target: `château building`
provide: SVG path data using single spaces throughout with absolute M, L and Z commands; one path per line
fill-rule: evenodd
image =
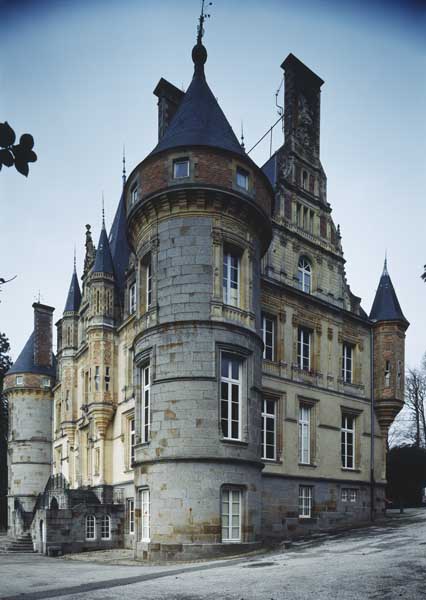
M 202 26 L 192 54 L 195 73 L 186 93 L 162 78 L 153 92 L 158 98 L 158 144 L 123 181 L 123 190 L 109 234 L 104 221 L 96 248 L 87 224 L 85 261 L 80 283 L 75 267 L 62 315 L 57 324 L 57 355 L 52 352 L 52 307 L 34 303 L 34 331 L 4 381 L 10 408 L 9 471 L 9 531 L 15 537 L 29 532 L 38 551 L 74 551 L 122 546 L 133 548 L 137 557 L 152 559 L 184 559 L 253 549 L 262 543 L 366 521 L 383 512 L 387 429 L 403 405 L 405 320 L 385 264 L 369 317 L 347 283 L 341 236 L 333 221 L 320 154 L 320 93 L 323 81 L 291 53 L 282 64 L 285 86 L 284 143 L 260 169 L 241 146 L 205 79 L 207 52 L 202 43 Z

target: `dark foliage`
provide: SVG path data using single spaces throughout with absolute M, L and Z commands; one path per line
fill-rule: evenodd
M 28 176 L 29 170 L 29 163 L 37 161 L 37 154 L 33 151 L 34 141 L 32 135 L 26 133 L 20 136 L 19 144 L 15 144 L 16 136 L 14 131 L 7 122 L 0 123 L 0 171 L 3 165 L 7 167 L 15 166 L 16 170 L 24 176 Z
M 9 342 L 5 334 L 0 333 L 0 529 L 6 526 L 7 522 L 7 447 L 8 425 L 8 411 L 7 400 L 3 393 L 3 381 L 5 373 L 10 367 L 12 362 L 8 354 L 10 347 Z
M 387 464 L 387 498 L 393 501 L 394 506 L 417 506 L 421 505 L 422 499 L 422 488 L 426 487 L 426 449 L 413 446 L 401 446 L 392 448 L 388 453 Z

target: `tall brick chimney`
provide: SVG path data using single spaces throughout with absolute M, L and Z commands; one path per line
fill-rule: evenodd
M 161 78 L 153 93 L 158 97 L 158 139 L 161 140 L 173 117 L 176 112 L 185 93 L 163 78 Z
M 55 308 L 38 303 L 33 303 L 34 315 L 34 366 L 47 367 L 52 366 L 52 316 Z

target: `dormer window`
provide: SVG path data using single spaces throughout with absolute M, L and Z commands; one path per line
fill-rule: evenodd
M 249 174 L 244 170 L 240 168 L 237 168 L 236 175 L 236 183 L 238 187 L 243 189 L 246 191 L 248 191 L 249 178 Z
M 189 159 L 185 158 L 181 158 L 183 159 L 178 159 L 173 162 L 173 178 L 176 179 L 184 178 L 189 177 Z

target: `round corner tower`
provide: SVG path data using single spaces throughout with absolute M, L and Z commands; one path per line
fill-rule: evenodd
M 8 500 L 8 524 L 10 534 L 15 537 L 21 534 L 29 527 L 33 510 L 38 494 L 43 491 L 51 473 L 52 412 L 53 396 L 52 390 L 55 380 L 55 364 L 52 349 L 52 316 L 54 308 L 38 303 L 34 303 L 34 330 L 16 361 L 6 375 L 4 382 L 4 390 L 8 400 L 9 421 L 8 464 L 9 481 Z
M 125 186 L 130 243 L 137 258 L 137 286 L 134 352 L 134 377 L 137 384 L 135 483 L 137 493 L 136 516 L 139 532 L 138 555 L 153 558 L 186 558 L 235 550 L 235 543 L 249 548 L 260 541 L 261 496 L 260 423 L 261 364 L 263 345 L 260 335 L 260 261 L 271 240 L 271 210 L 273 194 L 269 181 L 241 147 L 205 79 L 204 70 L 207 53 L 199 38 L 192 54 L 195 67 L 193 79 L 185 94 L 162 79 L 156 89 L 163 121 L 158 145 L 132 172 Z M 169 98 L 169 112 L 175 113 L 169 124 L 164 122 Z

